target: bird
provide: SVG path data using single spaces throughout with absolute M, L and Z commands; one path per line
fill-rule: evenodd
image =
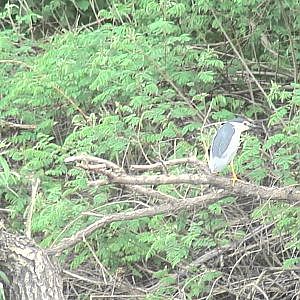
M 223 170 L 227 165 L 231 164 L 233 186 L 238 178 L 234 170 L 233 160 L 237 152 L 240 145 L 240 137 L 243 132 L 255 127 L 256 126 L 244 118 L 239 117 L 228 121 L 224 122 L 218 129 L 212 141 L 210 149 L 210 153 L 208 165 L 211 173 L 217 173 Z

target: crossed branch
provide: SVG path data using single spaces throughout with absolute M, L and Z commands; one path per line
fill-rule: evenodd
M 103 227 L 113 222 L 129 220 L 163 214 L 167 216 L 183 210 L 190 210 L 196 207 L 200 208 L 204 208 L 218 200 L 227 196 L 236 196 L 258 198 L 262 201 L 268 201 L 273 200 L 286 201 L 297 206 L 300 201 L 300 191 L 294 187 L 266 187 L 239 180 L 232 187 L 232 182 L 230 178 L 211 174 L 204 163 L 200 161 L 195 157 L 191 157 L 166 161 L 148 165 L 132 165 L 129 169 L 136 172 L 155 170 L 168 170 L 168 167 L 181 164 L 187 164 L 192 165 L 197 172 L 196 174 L 189 174 L 171 175 L 167 174 L 153 175 L 133 175 L 126 173 L 124 169 L 111 161 L 96 157 L 82 154 L 65 159 L 66 163 L 76 163 L 78 167 L 101 174 L 106 178 L 88 182 L 90 186 L 97 186 L 109 184 L 113 184 L 120 185 L 133 192 L 156 198 L 160 203 L 152 207 L 145 208 L 102 216 L 96 221 L 87 227 L 79 231 L 70 237 L 62 239 L 59 243 L 47 249 L 47 253 L 51 255 L 58 255 L 63 251 L 75 245 L 90 235 L 98 229 Z M 191 198 L 187 198 L 177 199 L 176 197 L 154 190 L 150 185 L 175 184 L 208 185 L 216 188 L 210 192 L 203 195 Z

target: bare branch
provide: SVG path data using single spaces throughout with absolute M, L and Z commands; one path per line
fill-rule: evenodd
M 105 226 L 113 222 L 137 219 L 143 217 L 148 217 L 157 215 L 162 214 L 166 215 L 170 215 L 179 211 L 184 210 L 189 210 L 199 206 L 205 207 L 210 204 L 223 197 L 228 193 L 224 191 L 217 192 L 211 193 L 205 195 L 193 198 L 189 198 L 184 200 L 178 201 L 176 205 L 172 203 L 164 204 L 156 206 L 149 208 L 139 209 L 135 211 L 130 211 L 119 213 L 112 214 L 104 217 L 85 228 L 79 231 L 72 236 L 68 238 L 63 239 L 59 244 L 50 248 L 46 250 L 49 255 L 57 255 L 66 249 L 76 244 L 81 241 L 84 237 L 88 237 L 90 235 L 96 230 Z
M 185 162 L 189 162 L 199 167 L 199 174 L 162 175 L 127 175 L 124 170 L 115 164 L 104 159 L 82 154 L 82 155 L 67 158 L 65 162 L 76 161 L 84 161 L 87 163 L 86 168 L 89 169 L 89 162 L 100 164 L 104 164 L 109 168 L 115 170 L 99 169 L 99 172 L 107 177 L 110 183 L 113 183 L 127 186 L 134 185 L 136 189 L 138 185 L 144 185 L 177 184 L 206 185 L 212 185 L 218 188 L 227 190 L 229 192 L 236 195 L 256 197 L 266 200 L 272 199 L 275 200 L 288 200 L 292 202 L 300 202 L 300 191 L 293 186 L 283 187 L 271 187 L 261 186 L 240 180 L 238 180 L 233 187 L 231 178 L 211 174 L 203 162 L 199 161 L 195 158 L 188 158 L 180 160 L 181 163 Z M 173 165 L 171 160 L 163 163 L 161 166 Z M 159 164 L 154 164 L 152 168 L 157 168 Z M 89 184 L 94 186 L 96 182 L 92 181 Z M 179 162 L 179 160 L 174 160 L 174 164 Z M 93 164 L 91 168 L 93 170 Z
M 132 165 L 130 166 L 130 170 L 141 171 L 145 171 L 159 169 L 163 168 L 167 166 L 172 166 L 180 164 L 188 164 L 198 165 L 198 166 L 202 165 L 203 168 L 205 168 L 205 164 L 201 162 L 195 157 L 192 156 L 192 157 L 176 159 L 171 160 L 162 162 L 157 162 L 153 164 L 145 165 Z
M 26 124 L 19 124 L 3 120 L 0 121 L 0 126 L 7 126 L 7 127 L 19 129 L 32 130 L 36 128 L 36 125 Z
M 260 226 L 248 234 L 243 238 L 240 240 L 233 241 L 232 243 L 225 245 L 221 246 L 210 251 L 205 253 L 190 264 L 190 266 L 195 267 L 201 266 L 202 265 L 208 261 L 214 258 L 223 254 L 228 251 L 232 251 L 237 249 L 240 245 L 244 243 L 255 235 L 256 235 L 262 231 L 267 229 L 272 226 L 273 226 L 273 223 L 269 224 Z
M 37 195 L 40 182 L 40 179 L 38 178 L 32 180 L 32 190 L 31 201 L 29 205 L 29 209 L 27 218 L 26 223 L 25 233 L 27 238 L 31 238 L 31 232 L 32 216 L 34 211 Z
M 113 176 L 118 176 L 121 174 L 126 174 L 123 168 L 114 163 L 104 159 L 88 155 L 82 154 L 81 155 L 69 157 L 65 159 L 65 163 L 82 161 L 85 162 L 78 165 L 84 168 L 84 169 L 97 171 L 109 177 L 115 175 Z M 137 193 L 151 197 L 157 198 L 161 200 L 170 202 L 172 201 L 176 201 L 176 198 L 158 191 L 152 189 L 131 184 L 132 185 L 126 185 L 125 187 L 130 190 Z M 90 181 L 89 184 L 91 186 L 99 186 L 111 183 L 114 183 L 109 179 L 99 179 L 94 181 Z M 106 170 L 105 171 L 104 167 L 108 168 L 114 171 Z M 88 164 L 92 162 L 94 164 Z
M 184 184 L 201 185 L 209 184 L 226 190 L 238 195 L 257 197 L 264 199 L 283 200 L 300 201 L 300 191 L 295 189 L 294 187 L 284 187 L 284 188 L 260 186 L 239 180 L 238 180 L 233 187 L 231 178 L 223 177 L 204 173 L 200 174 L 191 174 L 169 175 L 137 175 L 133 176 L 127 175 L 116 175 L 111 172 L 106 171 L 106 175 L 108 176 L 111 183 L 126 185 L 149 185 L 172 184 Z
M 292 187 L 281 188 L 260 186 L 239 180 L 233 187 L 230 178 L 214 175 L 210 173 L 204 163 L 199 161 L 194 157 L 179 160 L 177 159 L 151 165 L 150 167 L 142 166 L 141 168 L 134 166 L 133 169 L 144 169 L 148 170 L 183 163 L 190 163 L 196 166 L 199 173 L 195 174 L 165 175 L 130 175 L 126 174 L 125 170 L 114 163 L 101 158 L 83 154 L 67 158 L 66 157 L 65 162 L 75 162 L 83 165 L 85 169 L 97 172 L 107 177 L 107 182 L 122 185 L 135 192 L 152 197 L 156 197 L 161 200 L 169 202 L 157 206 L 118 213 L 105 216 L 87 227 L 79 231 L 72 236 L 64 239 L 58 244 L 52 247 L 47 250 L 48 254 L 55 255 L 59 254 L 64 250 L 73 246 L 87 237 L 96 230 L 105 226 L 113 222 L 120 221 L 131 220 L 143 217 L 148 217 L 160 214 L 171 215 L 181 210 L 189 210 L 195 207 L 205 207 L 219 199 L 231 195 L 235 195 L 250 196 L 254 198 L 259 198 L 267 200 L 271 199 L 276 200 L 288 200 L 295 201 L 296 206 L 300 201 L 300 191 Z M 219 190 L 198 197 L 182 199 L 178 201 L 175 197 L 161 193 L 151 188 L 140 186 L 143 185 L 158 185 L 160 184 L 179 184 L 208 185 L 217 186 Z M 99 181 L 91 181 L 90 185 L 102 184 L 105 183 L 102 179 Z M 220 252 L 215 252 L 202 259 L 206 260 Z M 226 246 L 222 251 L 227 251 Z

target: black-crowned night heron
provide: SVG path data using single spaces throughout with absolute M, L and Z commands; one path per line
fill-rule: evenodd
M 217 131 L 213 139 L 210 150 L 209 168 L 212 173 L 216 173 L 221 171 L 229 164 L 231 164 L 233 183 L 234 184 L 237 179 L 237 177 L 233 167 L 233 160 L 238 150 L 240 143 L 240 139 L 241 133 L 255 126 L 250 123 L 250 122 L 243 118 L 235 118 L 235 119 L 225 122 Z

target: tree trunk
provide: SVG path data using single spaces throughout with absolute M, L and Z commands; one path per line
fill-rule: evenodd
M 19 236 L 12 234 L 0 229 L 0 268 L 6 275 L 9 279 L 10 283 L 6 293 L 7 299 L 22 300 L 60 300 L 64 299 L 62 284 L 62 279 L 59 273 L 58 267 L 53 264 L 45 252 L 40 248 L 31 240 L 23 236 Z

